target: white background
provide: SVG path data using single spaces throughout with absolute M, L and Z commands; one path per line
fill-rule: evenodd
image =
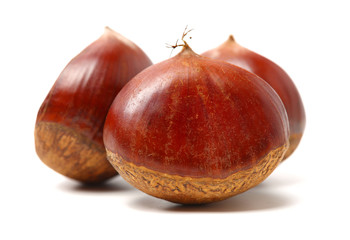
M 0 109 L 1 113 L 0 136 L 1 157 L 0 172 L 0 239 L 223 239 L 350 239 L 349 226 L 350 203 L 349 188 L 350 83 L 350 8 L 345 1 L 219 1 L 151 1 L 30 1 L 0 1 Z M 66 64 L 85 47 L 101 35 L 106 25 L 138 44 L 155 63 L 167 59 L 171 50 L 165 47 L 166 43 L 173 44 L 181 35 L 186 25 L 194 29 L 188 42 L 196 53 L 201 53 L 222 43 L 233 33 L 238 43 L 271 59 L 284 68 L 295 82 L 303 99 L 307 116 L 305 136 L 295 154 L 284 163 L 261 185 L 238 196 L 218 203 L 196 207 L 183 206 L 156 199 L 136 190 L 119 177 L 100 187 L 87 188 L 56 173 L 44 165 L 35 154 L 33 131 L 37 111 L 57 77 Z

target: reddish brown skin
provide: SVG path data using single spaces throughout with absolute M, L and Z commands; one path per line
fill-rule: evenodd
M 124 37 L 108 28 L 107 27 L 105 33 L 73 59 L 62 72 L 39 109 L 34 133 L 36 151 L 40 159 L 49 167 L 63 175 L 81 182 L 90 183 L 100 183 L 116 175 L 116 171 L 108 162 L 102 137 L 104 122 L 109 108 L 117 94 L 128 81 L 139 72 L 152 64 L 150 60 L 142 50 Z
M 236 172 L 252 167 L 264 156 L 274 149 L 288 143 L 289 130 L 286 113 L 282 103 L 271 87 L 258 77 L 242 69 L 225 62 L 202 57 L 194 53 L 189 47 L 185 46 L 183 51 L 175 57 L 144 70 L 129 82 L 120 92 L 114 101 L 107 116 L 104 131 L 104 142 L 107 149 L 118 154 L 127 161 L 163 173 L 194 177 L 201 177 L 224 178 Z
M 292 80 L 284 70 L 272 61 L 262 56 L 243 47 L 236 42 L 231 35 L 228 40 L 217 48 L 207 51 L 201 55 L 215 59 L 223 60 L 245 69 L 257 75 L 263 79 L 277 92 L 285 107 L 288 115 L 291 135 L 296 134 L 303 134 L 305 126 L 305 110 L 299 93 Z
M 121 40 L 119 35 L 107 28 L 106 31 L 100 38 L 85 49 L 69 63 L 59 76 L 51 90 L 44 101 L 38 113 L 37 123 L 42 121 L 59 123 L 75 130 L 103 146 L 103 142 L 102 135 L 104 122 L 109 108 L 115 97 L 121 89 L 132 77 L 145 68 L 152 64 L 150 60 L 141 49 L 136 46 L 130 47 Z

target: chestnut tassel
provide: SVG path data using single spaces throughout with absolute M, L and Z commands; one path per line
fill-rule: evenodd
M 86 48 L 67 65 L 58 78 L 39 109 L 35 126 L 35 143 L 36 151 L 40 159 L 48 166 L 59 173 L 73 179 L 87 183 L 98 183 L 115 176 L 117 173 L 107 160 L 102 138 L 103 126 L 109 108 L 115 97 L 125 84 L 140 71 L 153 64 L 142 50 L 132 42 L 121 35 L 106 27 L 104 33 L 101 37 Z

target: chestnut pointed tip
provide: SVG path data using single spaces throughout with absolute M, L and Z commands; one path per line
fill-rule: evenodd
M 102 37 L 111 38 L 115 38 L 122 42 L 128 46 L 134 49 L 137 49 L 137 46 L 131 41 L 127 38 L 125 37 L 121 34 L 117 32 L 108 26 L 105 26 L 103 35 L 102 36 Z
M 104 29 L 104 34 L 102 35 L 113 35 L 117 34 L 118 36 L 118 33 L 108 26 L 105 26 Z
M 238 45 L 233 35 L 231 33 L 228 38 L 223 44 L 224 45 L 230 45 L 230 46 L 234 45 Z
M 182 49 L 178 55 L 187 56 L 200 56 L 196 53 L 195 53 L 186 41 L 182 40 L 183 42 L 183 44 L 178 46 L 182 46 Z
M 184 40 L 182 40 L 183 42 L 183 46 L 182 51 L 187 50 L 194 52 L 193 51 L 191 47 L 190 47 L 188 43 Z
M 229 37 L 227 41 L 230 42 L 235 42 L 235 39 L 233 35 L 231 35 L 233 34 L 229 35 Z

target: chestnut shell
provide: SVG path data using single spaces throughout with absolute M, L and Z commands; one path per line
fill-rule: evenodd
M 205 52 L 200 55 L 216 59 L 226 61 L 235 65 L 243 68 L 257 75 L 263 79 L 277 92 L 283 103 L 287 112 L 290 129 L 290 146 L 286 154 L 284 159 L 288 158 L 296 149 L 300 142 L 305 128 L 305 112 L 302 100 L 296 87 L 289 75 L 279 66 L 270 60 L 248 49 L 243 47 L 236 42 L 232 35 L 231 35 L 228 40 L 216 48 Z
M 120 92 L 114 101 L 107 116 L 104 131 L 104 141 L 108 157 L 112 164 L 124 178 L 136 187 L 154 196 L 178 203 L 203 203 L 221 200 L 251 188 L 265 179 L 273 170 L 281 160 L 288 146 L 289 130 L 287 116 L 283 105 L 278 96 L 267 83 L 252 73 L 228 63 L 201 57 L 195 53 L 186 45 L 181 53 L 170 59 L 147 68 L 132 79 Z M 240 176 L 236 182 L 232 176 Z M 194 187 L 197 183 L 201 186 Z
M 142 50 L 129 40 L 107 27 L 104 34 L 97 40 L 84 49 L 81 53 L 71 60 L 61 73 L 39 109 L 35 127 L 35 145 L 37 154 L 46 165 L 65 176 L 85 183 L 96 183 L 104 181 L 118 174 L 107 160 L 102 135 L 104 123 L 108 110 L 116 95 L 127 82 L 140 71 L 152 64 L 150 60 Z

